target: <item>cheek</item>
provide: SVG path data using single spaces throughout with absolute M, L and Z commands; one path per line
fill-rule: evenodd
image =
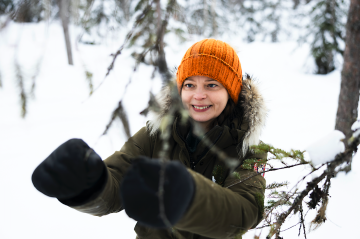
M 226 90 L 223 92 L 218 92 L 221 93 L 217 95 L 215 99 L 216 99 L 219 109 L 218 107 L 218 109 L 221 113 L 225 108 L 229 98 L 227 91 Z
M 185 106 L 187 107 L 190 102 L 191 98 L 191 95 L 186 92 L 187 91 L 182 91 L 181 94 L 181 98 L 184 105 Z

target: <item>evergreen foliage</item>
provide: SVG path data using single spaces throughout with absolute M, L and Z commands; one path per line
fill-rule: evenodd
M 93 73 L 87 70 L 86 69 L 85 74 L 86 78 L 88 82 L 89 88 L 89 95 L 92 95 L 93 91 L 94 91 L 93 80 L 92 81 L 93 77 Z
M 1 1 L 0 2 L 0 15 L 9 13 L 10 12 L 14 11 L 15 7 L 14 2 L 13 0 L 3 0 Z
M 290 183 L 286 181 L 286 182 L 277 183 L 277 182 L 272 183 L 267 185 L 266 188 L 267 189 L 275 189 L 281 187 L 286 186 Z
M 15 13 L 13 16 L 13 20 L 17 22 L 40 22 L 43 18 L 43 10 L 44 10 L 42 1 L 40 0 L 23 0 L 18 3 Z
M 243 161 L 242 167 L 245 169 L 252 169 L 255 162 L 256 163 L 261 164 L 265 164 L 272 169 L 274 168 L 269 160 L 281 162 L 284 166 L 289 166 L 289 164 L 284 161 L 285 158 L 289 158 L 300 164 L 307 164 L 311 163 L 309 162 L 304 159 L 304 151 L 296 150 L 291 149 L 290 151 L 286 151 L 261 142 L 260 144 L 255 146 L 251 146 L 252 151 L 256 154 L 259 154 L 266 153 L 271 156 L 266 160 L 251 159 L 247 159 Z
M 311 22 L 307 25 L 309 37 L 311 35 L 311 52 L 317 66 L 316 73 L 319 74 L 326 74 L 333 71 L 336 67 L 336 54 L 342 55 L 344 50 L 345 29 L 347 4 L 346 1 L 334 0 L 320 0 L 313 6 L 310 12 Z

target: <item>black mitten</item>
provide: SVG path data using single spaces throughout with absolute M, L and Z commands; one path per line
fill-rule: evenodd
M 126 174 L 121 185 L 120 192 L 124 208 L 128 216 L 134 219 L 144 225 L 156 228 L 164 228 L 167 226 L 160 216 L 158 191 L 160 178 L 161 164 L 160 160 L 141 157 L 134 161 L 131 167 Z M 190 205 L 195 191 L 195 186 L 194 181 L 184 165 L 177 161 L 166 162 L 163 198 L 164 202 L 165 214 L 171 225 L 173 225 L 180 220 Z
M 33 184 L 37 190 L 50 197 L 55 197 L 61 200 L 72 198 L 79 195 L 83 192 L 99 184 L 98 182 L 104 173 L 105 166 L 99 155 L 94 152 L 82 139 L 71 139 L 61 145 L 48 156 L 33 172 L 32 179 Z

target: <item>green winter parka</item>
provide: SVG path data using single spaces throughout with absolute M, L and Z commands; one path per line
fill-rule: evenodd
M 170 139 L 169 159 L 179 161 L 187 167 L 194 180 L 196 191 L 192 202 L 184 216 L 172 227 L 177 231 L 177 235 L 173 230 L 148 228 L 138 224 L 134 227 L 139 239 L 176 239 L 179 233 L 184 239 L 198 239 L 215 238 L 219 239 L 238 238 L 249 229 L 254 227 L 261 221 L 263 216 L 265 179 L 259 174 L 253 177 L 248 177 L 254 174 L 254 170 L 244 170 L 240 166 L 235 170 L 240 177 L 234 177 L 232 173 L 227 170 L 223 162 L 200 140 L 195 150 L 190 150 L 186 138 L 189 131 L 188 127 L 181 125 L 178 118 L 175 118 Z M 121 211 L 123 209 L 120 197 L 119 188 L 123 178 L 135 157 L 142 155 L 155 159 L 159 157 L 162 146 L 159 126 L 161 121 L 171 106 L 169 88 L 164 88 L 157 99 L 162 108 L 154 120 L 150 121 L 126 142 L 122 148 L 103 161 L 107 167 L 107 183 L 85 203 L 78 205 L 69 205 L 74 209 L 97 216 L 101 216 Z M 247 158 L 266 158 L 266 154 L 260 155 L 255 155 L 250 152 L 249 146 L 258 144 L 261 130 L 264 125 L 267 111 L 262 97 L 253 81 L 249 77 L 243 80 L 243 85 L 239 97 L 238 108 L 243 114 L 233 120 L 230 126 L 214 126 L 205 136 L 212 142 L 212 146 L 224 151 L 228 157 L 239 159 L 239 165 Z

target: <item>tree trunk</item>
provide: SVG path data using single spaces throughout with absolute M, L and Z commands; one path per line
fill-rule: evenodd
M 213 36 L 216 37 L 217 37 L 218 32 L 216 19 L 216 11 L 215 13 L 216 5 L 216 0 L 214 0 L 212 1 L 211 10 L 212 18 L 213 32 Z
M 49 20 L 51 16 L 51 0 L 45 0 L 43 1 L 44 15 L 44 20 L 49 21 Z
M 345 48 L 343 68 L 341 76 L 341 88 L 339 98 L 335 129 L 342 131 L 346 137 L 345 145 L 352 134 L 351 129 L 352 124 L 356 121 L 358 114 L 358 110 L 360 83 L 360 0 L 351 0 L 346 28 L 346 44 Z
M 73 65 L 73 61 L 72 54 L 70 38 L 69 31 L 69 21 L 70 13 L 69 9 L 70 5 L 70 0 L 58 0 L 58 3 L 60 11 L 60 17 L 62 21 L 62 23 L 65 39 L 67 53 L 69 66 L 70 65 Z
M 202 31 L 203 36 L 205 36 L 205 32 L 207 27 L 208 17 L 208 7 L 207 0 L 204 0 L 203 5 L 204 3 L 203 15 L 203 19 L 204 23 Z

